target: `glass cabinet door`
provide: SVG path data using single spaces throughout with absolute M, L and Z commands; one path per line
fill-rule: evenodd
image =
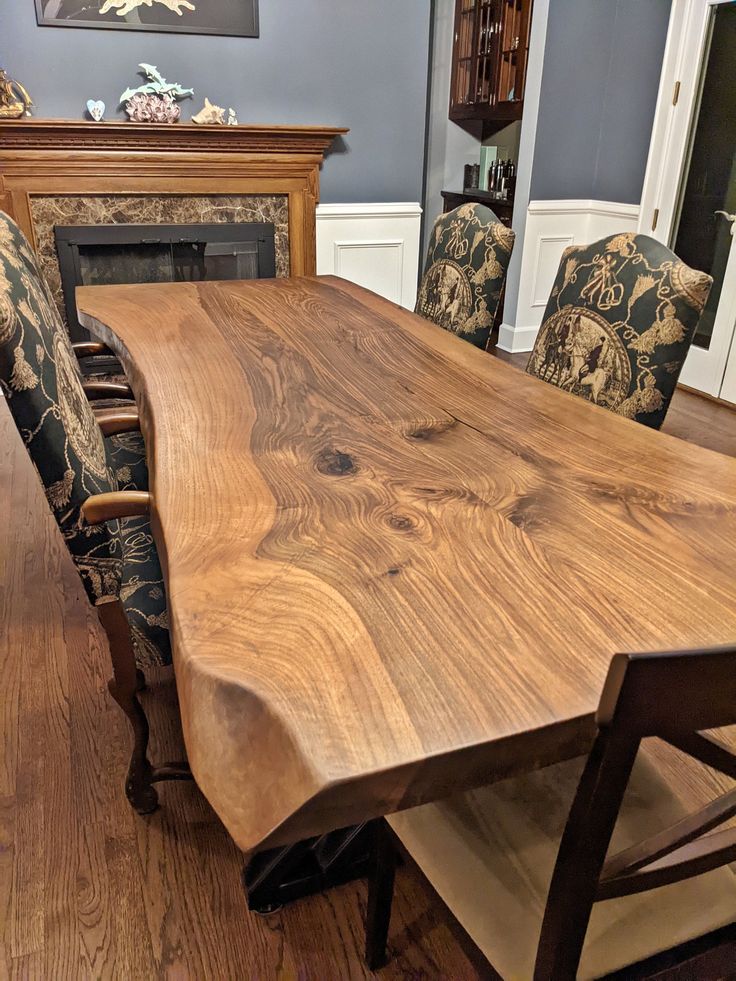
M 480 0 L 458 0 L 455 29 L 455 65 L 453 86 L 451 94 L 451 106 L 459 106 L 474 103 L 476 66 L 476 31 Z

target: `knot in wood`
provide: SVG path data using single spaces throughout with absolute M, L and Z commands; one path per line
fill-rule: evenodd
M 318 455 L 316 461 L 316 467 L 319 472 L 325 475 L 332 476 L 343 476 L 356 473 L 358 469 L 352 457 L 347 453 L 334 449 L 324 449 Z
M 397 514 L 390 514 L 387 519 L 389 526 L 398 531 L 410 531 L 414 529 L 415 523 L 413 519 L 405 515 Z

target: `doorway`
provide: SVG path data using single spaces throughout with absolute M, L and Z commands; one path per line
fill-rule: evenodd
M 642 204 L 641 231 L 659 238 L 690 266 L 708 272 L 714 279 L 713 287 L 680 378 L 681 383 L 705 393 L 736 403 L 736 180 L 736 76 L 733 53 L 736 49 L 736 4 L 728 0 L 675 0 L 654 132 Z M 667 72 L 676 76 L 671 90 L 668 85 Z

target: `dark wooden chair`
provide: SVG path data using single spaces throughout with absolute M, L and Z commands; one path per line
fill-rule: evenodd
M 17 428 L 43 483 L 50 506 L 89 597 L 108 636 L 113 669 L 110 691 L 129 719 L 135 740 L 126 784 L 127 799 L 142 814 L 157 807 L 156 780 L 187 778 L 189 768 L 179 764 L 153 767 L 148 759 L 148 722 L 137 695 L 145 681 L 143 667 L 171 663 L 166 600 L 162 574 L 148 519 L 147 469 L 137 413 L 127 384 L 82 379 L 78 359 L 99 352 L 100 346 L 92 343 L 73 349 L 27 239 L 10 219 L 0 212 L 0 383 Z
M 433 228 L 424 272 L 415 309 L 416 313 L 476 345 L 485 350 L 503 295 L 506 277 L 514 241 L 514 232 L 502 224 L 491 210 L 481 204 L 466 204 L 438 217 Z
M 667 247 L 646 235 L 618 234 L 587 246 L 574 246 L 565 250 L 538 335 L 526 371 L 566 391 L 653 428 L 661 427 L 711 287 L 711 277 L 686 265 Z
M 587 761 L 573 760 L 449 799 L 391 815 L 379 825 L 369 896 L 366 955 L 370 966 L 378 967 L 385 958 L 397 841 L 411 856 L 482 954 L 504 978 L 555 981 L 604 976 L 702 978 L 732 977 L 736 962 L 736 874 L 728 864 L 736 860 L 736 828 L 714 831 L 736 815 L 736 789 L 722 795 L 695 813 L 688 813 L 642 741 L 655 736 L 709 767 L 736 780 L 736 755 L 706 731 L 736 723 L 736 648 L 688 652 L 617 655 L 612 660 L 596 716 L 598 731 Z M 678 770 L 675 775 L 687 783 L 692 774 Z M 676 973 L 684 963 L 689 973 Z

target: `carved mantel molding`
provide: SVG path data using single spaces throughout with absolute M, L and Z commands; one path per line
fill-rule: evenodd
M 315 270 L 315 212 L 319 197 L 319 167 L 333 138 L 348 132 L 346 128 L 287 126 L 207 126 L 27 119 L 0 121 L 0 206 L 11 214 L 35 244 L 36 240 L 31 205 L 32 198 L 66 195 L 284 195 L 288 197 L 290 266 L 292 275 L 313 274 Z

